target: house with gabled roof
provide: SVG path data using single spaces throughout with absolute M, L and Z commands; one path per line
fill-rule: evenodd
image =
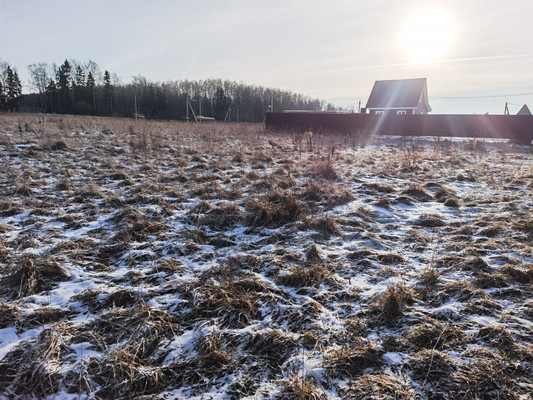
M 431 111 L 428 99 L 427 86 L 426 78 L 418 78 L 416 79 L 388 80 L 376 81 L 369 98 L 366 107 L 366 112 L 373 114 L 387 114 L 391 113 L 399 115 L 426 114 Z

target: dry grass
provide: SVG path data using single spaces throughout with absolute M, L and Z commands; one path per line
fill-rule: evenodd
M 432 287 L 437 283 L 440 276 L 438 269 L 433 266 L 427 266 L 421 273 L 418 282 L 423 285 L 428 287 Z
M 31 256 L 24 256 L 19 262 L 18 266 L 8 267 L 0 279 L 0 293 L 4 296 L 14 298 L 19 298 L 29 296 L 39 292 L 51 289 L 57 282 L 69 280 L 71 278 L 69 271 L 57 263 L 52 257 L 44 258 L 35 258 Z
M 525 399 L 533 390 L 530 321 L 533 311 L 530 299 L 533 278 L 530 204 L 533 174 L 529 148 L 486 142 L 486 151 L 473 153 L 473 143 L 378 137 L 362 144 L 358 135 L 308 134 L 266 132 L 260 124 L 202 124 L 65 116 L 1 114 L 0 123 L 0 327 L 7 337 L 0 362 L 0 393 L 7 398 L 196 398 L 225 397 L 229 398 L 356 399 L 374 398 Z
M 466 338 L 460 328 L 450 324 L 440 322 L 436 320 L 427 320 L 424 324 L 411 328 L 408 334 L 407 338 L 409 342 L 418 348 L 441 350 L 444 348 L 453 349 L 457 349 L 458 345 L 462 344 Z
M 280 395 L 276 397 L 277 399 L 304 400 L 324 400 L 328 398 L 327 394 L 322 390 L 317 387 L 313 378 L 304 378 L 297 376 L 293 376 L 283 384 L 283 389 Z
M 24 342 L 8 353 L 0 363 L 0 389 L 11 397 L 18 398 L 24 398 L 35 397 L 40 398 L 52 396 L 60 390 L 62 375 L 60 371 L 60 364 L 71 351 L 67 345 L 70 329 L 68 325 L 60 323 L 42 331 L 35 342 Z
M 407 307 L 413 303 L 414 299 L 412 291 L 406 287 L 404 283 L 398 283 L 390 286 L 387 289 L 372 306 L 372 311 L 377 313 L 379 320 L 386 324 L 393 324 L 397 319 L 403 315 Z
M 342 400 L 360 400 L 373 398 L 380 399 L 411 400 L 420 398 L 415 390 L 408 382 L 408 380 L 401 376 L 391 376 L 384 374 L 373 374 L 369 373 L 361 376 L 350 382 L 348 387 L 342 393 Z
M 284 274 L 280 275 L 279 280 L 281 284 L 296 287 L 305 287 L 307 286 L 318 287 L 330 274 L 329 270 L 322 264 L 310 264 L 312 265 L 296 266 L 292 267 Z
M 331 217 L 326 215 L 327 216 L 317 218 L 308 222 L 309 227 L 318 231 L 322 238 L 327 240 L 332 236 L 342 236 L 342 232 L 339 227 L 335 219 Z
M 245 223 L 252 227 L 257 227 L 278 228 L 288 223 L 296 221 L 302 217 L 304 213 L 304 206 L 296 199 L 292 195 L 288 195 L 280 192 L 276 192 L 268 194 L 257 200 L 249 200 L 245 202 L 244 206 L 247 212 L 245 219 Z
M 357 346 L 351 347 L 342 347 L 326 355 L 325 364 L 332 375 L 338 375 L 351 377 L 355 377 L 362 374 L 368 368 L 379 368 L 382 364 L 381 356 L 383 352 L 368 342 L 362 341 Z

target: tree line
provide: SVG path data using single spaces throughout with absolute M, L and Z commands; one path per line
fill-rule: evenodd
M 60 66 L 43 62 L 29 65 L 28 69 L 30 77 L 30 94 L 22 95 L 22 88 L 16 70 L 6 63 L 0 63 L 1 80 L 0 85 L 0 111 L 38 111 L 46 113 L 108 116 L 141 117 L 155 119 L 193 119 L 195 115 L 213 117 L 217 120 L 228 121 L 262 122 L 266 113 L 273 106 L 272 112 L 289 109 L 298 110 L 335 110 L 334 106 L 317 99 L 288 91 L 252 85 L 229 80 L 216 79 L 194 80 L 179 80 L 163 82 L 153 82 L 141 75 L 134 76 L 130 83 L 122 83 L 118 76 L 100 68 L 93 60 L 83 63 L 66 59 Z

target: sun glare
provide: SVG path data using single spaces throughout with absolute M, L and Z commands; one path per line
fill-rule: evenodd
M 454 24 L 452 18 L 445 11 L 438 9 L 427 9 L 419 11 L 412 15 L 405 25 L 403 35 L 403 42 L 406 49 L 413 61 L 422 63 L 435 61 L 444 56 L 452 41 L 454 32 Z

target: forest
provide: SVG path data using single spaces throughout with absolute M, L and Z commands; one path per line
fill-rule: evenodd
M 122 83 L 121 78 L 107 70 L 102 70 L 94 60 L 83 63 L 67 59 L 60 66 L 43 62 L 28 65 L 29 77 L 29 94 L 22 94 L 22 86 L 16 68 L 0 60 L 0 111 L 23 112 L 39 112 L 57 114 L 133 117 L 152 119 L 175 120 L 193 119 L 195 115 L 212 117 L 219 121 L 250 122 L 263 122 L 266 111 L 297 110 L 335 110 L 333 105 L 308 96 L 278 89 L 259 86 L 228 80 L 216 79 L 194 80 L 178 80 L 163 82 L 153 82 L 141 75 L 133 76 L 129 83 Z

